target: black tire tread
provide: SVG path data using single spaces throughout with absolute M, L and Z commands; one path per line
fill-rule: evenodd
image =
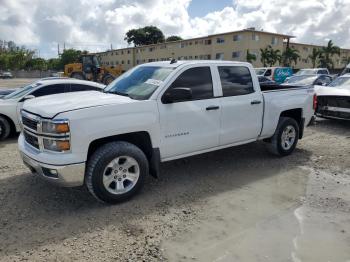
M 11 126 L 8 120 L 5 118 L 1 116 L 0 117 L 0 123 L 3 127 L 3 131 L 0 135 L 0 141 L 3 140 L 4 140 L 9 137 L 9 136 L 11 132 Z
M 143 185 L 144 179 L 147 176 L 149 170 L 148 165 L 148 161 L 143 151 L 136 146 L 130 143 L 122 141 L 116 141 L 118 142 L 113 142 L 105 144 L 95 151 L 87 163 L 85 175 L 85 183 L 90 193 L 99 201 L 105 203 L 116 203 L 124 201 L 128 199 L 139 191 Z M 113 199 L 103 198 L 96 193 L 93 184 L 93 177 L 95 168 L 101 160 L 107 155 L 115 153 L 120 151 L 133 152 L 139 155 L 142 160 L 142 163 L 145 167 L 143 171 L 140 166 L 140 177 L 138 183 L 142 183 L 135 190 L 133 189 L 124 195 L 119 195 L 118 199 Z M 143 172 L 147 173 L 147 174 L 142 175 L 142 171 Z

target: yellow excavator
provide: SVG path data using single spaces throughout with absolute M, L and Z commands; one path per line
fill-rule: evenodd
M 64 70 L 64 76 L 79 79 L 93 81 L 102 83 L 107 85 L 113 81 L 117 77 L 122 74 L 122 69 L 120 65 L 116 67 L 110 67 L 100 66 L 98 59 L 95 54 L 84 54 L 86 55 L 81 55 L 79 59 L 79 63 L 73 63 L 65 65 Z

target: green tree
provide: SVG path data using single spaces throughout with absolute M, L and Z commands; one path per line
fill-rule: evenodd
M 172 36 L 167 37 L 165 41 L 166 42 L 171 42 L 175 41 L 184 40 L 179 36 L 172 35 Z
M 337 54 L 339 57 L 340 55 L 340 49 L 339 47 L 334 45 L 332 41 L 333 40 L 329 40 L 327 44 L 327 46 L 321 48 L 319 58 L 319 65 L 320 67 L 329 68 L 334 68 L 333 56 Z
M 62 61 L 58 58 L 52 58 L 47 60 L 47 69 L 52 70 L 63 70 L 61 62 Z
M 270 52 L 268 48 L 264 48 L 263 50 L 261 47 L 260 51 L 261 55 L 261 59 L 260 59 L 262 64 L 263 64 L 264 67 L 267 67 L 268 60 L 269 58 Z
M 129 44 L 132 43 L 136 46 L 147 45 L 161 43 L 165 41 L 165 39 L 164 35 L 160 29 L 154 26 L 147 26 L 145 27 L 136 29 L 132 29 L 127 32 L 125 37 L 124 40 L 126 40 Z
M 315 68 L 320 55 L 320 50 L 317 48 L 313 48 L 312 52 L 308 57 L 312 62 L 313 68 Z
M 82 53 L 82 51 L 74 49 L 67 49 L 65 50 L 64 50 L 60 57 L 60 64 L 61 62 L 60 68 L 64 68 L 64 65 L 72 63 L 78 63 L 79 61 L 79 59 Z
M 253 63 L 251 62 L 256 61 L 257 58 L 255 54 L 250 53 L 249 49 L 247 49 L 246 56 L 246 61 L 250 63 Z
M 291 66 L 294 61 L 295 66 L 296 65 L 299 58 L 300 58 L 299 51 L 293 48 L 287 47 L 285 51 L 282 54 L 282 58 L 284 66 Z
M 46 70 L 47 68 L 47 63 L 45 59 L 41 58 L 33 58 L 35 59 L 31 59 L 26 62 L 25 67 L 28 70 Z
M 0 70 L 7 70 L 9 67 L 9 55 L 6 53 L 0 53 Z

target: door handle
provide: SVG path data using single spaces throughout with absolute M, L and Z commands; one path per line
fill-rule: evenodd
M 220 109 L 219 108 L 219 106 L 210 106 L 206 108 L 207 111 L 216 110 Z
M 253 100 L 252 102 L 251 100 L 251 105 L 261 104 L 262 101 L 258 100 Z

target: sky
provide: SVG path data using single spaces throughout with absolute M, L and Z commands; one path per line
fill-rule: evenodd
M 324 45 L 330 38 L 338 45 L 345 48 L 350 48 L 350 0 L 248 0 L 92 0 L 54 0 L 0 0 L 0 40 L 12 40 L 19 44 L 35 50 L 44 58 L 57 57 L 57 45 L 59 44 L 62 52 L 63 42 L 67 48 L 75 48 L 84 49 L 94 52 L 107 50 L 112 44 L 113 48 L 128 47 L 124 40 L 125 34 L 128 30 L 149 25 L 154 25 L 161 29 L 166 36 L 179 35 L 184 38 L 188 38 L 243 29 L 249 27 L 254 27 L 259 30 L 274 32 L 297 36 L 294 41 Z

